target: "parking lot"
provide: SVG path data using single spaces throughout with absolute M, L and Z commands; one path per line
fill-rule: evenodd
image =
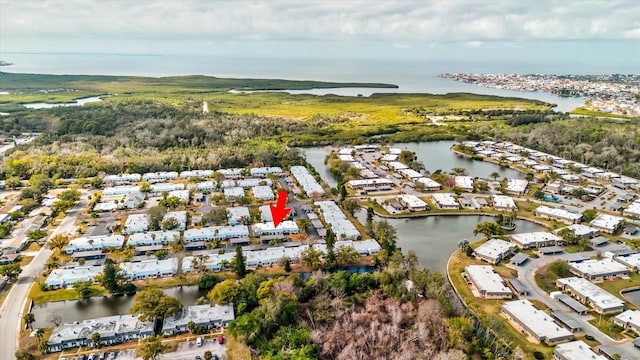
M 202 346 L 197 346 L 195 341 L 184 342 L 179 344 L 176 352 L 163 354 L 161 355 L 160 359 L 171 360 L 194 360 L 199 355 L 203 360 L 205 351 L 210 351 L 221 360 L 226 359 L 226 348 L 224 344 L 220 344 L 214 339 L 204 339 Z

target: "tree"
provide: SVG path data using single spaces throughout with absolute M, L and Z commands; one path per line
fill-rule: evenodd
M 349 199 L 342 201 L 342 207 L 352 216 L 354 216 L 355 212 L 360 209 L 360 206 L 357 201 Z
M 368 208 L 367 206 L 367 213 L 365 225 L 365 231 L 369 236 L 373 236 L 374 234 L 374 230 L 373 226 L 374 216 L 375 215 L 373 207 L 369 206 Z
M 37 230 L 32 230 L 27 232 L 27 237 L 32 240 L 37 241 L 38 241 L 44 238 L 48 235 L 48 232 L 46 230 L 42 229 L 35 229 Z
M 310 244 L 307 248 L 301 251 L 300 255 L 300 259 L 307 267 L 315 268 L 319 267 L 322 263 L 321 256 L 322 258 L 322 253 L 316 249 Z
M 196 325 L 194 321 L 190 320 L 191 321 L 187 322 L 186 326 L 190 333 L 195 334 L 196 330 Z
M 211 351 L 210 350 L 206 350 L 208 351 L 205 351 L 204 356 L 204 360 L 211 360 L 213 359 L 213 355 Z
M 22 186 L 22 182 L 19 177 L 15 176 L 11 177 L 10 177 L 5 180 L 5 186 L 10 189 L 14 190 Z
M 159 206 L 161 206 L 167 208 L 174 209 L 178 207 L 183 204 L 183 202 L 179 197 L 175 196 L 170 196 L 168 197 L 163 197 L 163 199 L 159 202 Z
M 145 193 L 149 193 L 151 190 L 151 186 L 149 182 L 142 182 L 140 188 L 140 192 Z
M 149 321 L 162 320 L 166 316 L 170 316 L 175 314 L 182 310 L 182 304 L 179 299 L 166 295 L 161 289 L 152 287 L 142 290 L 135 295 L 133 305 L 130 309 L 130 314 L 138 314 L 138 318 L 142 321 Z
M 240 285 L 236 281 L 231 279 L 227 279 L 217 284 L 208 294 L 209 299 L 214 303 L 219 304 L 225 304 L 234 303 L 240 291 Z
M 149 209 L 147 213 L 148 213 L 149 217 L 149 227 L 151 231 L 159 230 L 164 216 L 166 212 L 166 208 L 165 208 L 161 206 L 154 206 Z
M 393 254 L 397 248 L 396 245 L 397 234 L 395 228 L 385 220 L 380 221 L 373 222 L 374 236 L 380 244 L 381 248 L 386 250 L 389 254 Z
M 154 255 L 157 259 L 162 260 L 167 258 L 168 256 L 168 251 L 165 249 L 161 250 L 158 250 L 154 252 Z
M 494 179 L 495 182 L 499 176 L 500 178 L 500 174 L 497 172 L 492 172 L 489 176 Z
M 81 298 L 84 299 L 89 298 L 91 294 L 91 291 L 92 281 L 88 280 L 86 281 L 78 281 L 73 284 L 73 287 Z
M 282 264 L 284 271 L 288 273 L 291 272 L 291 262 L 289 258 L 288 257 L 284 257 L 283 264 Z
M 337 263 L 335 250 L 334 245 L 335 247 L 335 234 L 331 229 L 327 229 L 326 240 L 325 239 L 326 245 L 326 253 L 324 265 L 326 269 L 332 269 L 336 267 Z
M 198 288 L 201 289 L 207 289 L 205 290 L 211 289 L 215 286 L 218 280 L 217 279 L 214 275 L 209 272 L 205 272 L 205 273 L 201 275 L 198 281 Z
M 30 353 L 30 351 L 24 348 L 20 349 L 19 349 L 15 352 L 15 356 L 16 360 L 35 360 L 35 356 Z
M 44 336 L 45 330 L 44 328 L 37 328 L 35 332 L 35 337 L 36 337 L 38 341 L 42 340 Z
M 560 229 L 557 233 L 557 235 L 561 237 L 565 243 L 569 244 L 573 244 L 577 243 L 578 239 L 576 235 L 574 230 L 567 228 L 562 228 L 564 229 Z
M 594 209 L 585 209 L 582 214 L 582 218 L 584 222 L 591 222 L 597 215 L 597 211 Z
M 51 211 L 56 214 L 59 213 L 64 213 L 71 209 L 74 205 L 74 202 L 66 200 L 57 200 L 51 207 Z
M 202 220 L 203 224 L 223 225 L 227 222 L 228 218 L 228 214 L 226 209 L 222 207 L 218 207 L 213 209 L 203 216 Z
M 48 321 L 54 325 L 54 326 L 58 326 L 62 323 L 63 319 L 63 316 L 59 313 L 51 313 L 48 318 Z
M 74 203 L 80 200 L 81 196 L 81 194 L 79 190 L 75 189 L 70 189 L 62 192 L 56 197 L 59 199 L 65 201 L 69 201 L 73 203 Z
M 29 312 L 30 313 L 26 313 L 23 317 L 23 319 L 28 328 L 34 329 L 32 327 L 32 325 L 35 321 L 35 317 L 33 313 Z
M 246 263 L 245 265 L 246 258 L 244 257 L 242 249 L 240 245 L 239 244 L 236 248 L 235 252 L 235 256 L 233 260 L 234 266 L 234 271 L 238 276 L 242 278 L 243 277 L 247 274 Z
M 163 230 L 171 230 L 175 229 L 180 225 L 178 221 L 175 217 L 170 217 L 168 218 L 162 222 L 162 226 L 161 226 Z
M 15 281 L 18 277 L 19 275 L 22 271 L 21 267 L 19 263 L 11 263 L 13 264 L 3 265 L 5 266 L 0 266 L 0 275 L 6 276 L 8 277 L 10 281 Z
M 340 199 L 341 202 L 345 200 L 348 194 L 347 195 L 347 190 L 344 184 L 340 184 L 342 185 L 339 185 Z
M 48 352 L 49 344 L 48 340 L 44 339 L 40 339 L 38 343 L 38 350 L 44 355 L 46 355 Z
M 451 169 L 451 173 L 456 176 L 464 176 L 468 174 L 468 170 L 462 167 L 455 167 Z
M 61 234 L 57 234 L 49 240 L 49 246 L 55 249 L 57 248 L 61 253 L 63 249 L 63 248 L 67 246 L 69 242 L 69 237 L 66 235 Z
M 96 348 L 100 348 L 101 344 L 101 334 L 97 332 L 96 332 L 91 335 L 92 346 Z
M 351 246 L 341 246 L 336 249 L 336 257 L 338 265 L 344 266 L 356 263 L 360 259 L 361 255 Z
M 104 263 L 103 271 L 101 275 L 100 280 L 101 285 L 105 287 L 110 293 L 116 293 L 120 292 L 122 286 L 125 280 L 125 274 L 122 270 L 117 268 L 115 262 L 109 258 L 107 258 Z
M 152 336 L 145 339 L 141 347 L 140 346 L 140 351 L 143 360 L 158 360 L 160 355 L 166 350 L 166 346 L 162 344 L 162 338 L 159 336 Z
M 495 222 L 484 221 L 486 222 L 482 222 L 477 225 L 473 232 L 474 235 L 482 234 L 486 237 L 489 238 L 493 235 L 499 235 L 502 233 L 502 229 L 500 225 Z
M 541 199 L 544 198 L 545 194 L 544 192 L 538 189 L 533 193 L 533 197 L 537 199 Z

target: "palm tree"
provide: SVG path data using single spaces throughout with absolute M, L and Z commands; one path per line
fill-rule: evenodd
M 38 341 L 40 341 L 42 340 L 44 336 L 44 332 L 45 332 L 43 328 L 37 328 L 35 332 L 35 337 L 36 337 Z
M 29 312 L 30 313 L 26 313 L 23 317 L 23 319 L 28 328 L 34 329 L 32 327 L 33 322 L 35 322 L 35 317 L 33 313 Z
M 101 334 L 96 332 L 92 334 L 91 338 L 93 345 L 93 347 L 100 348 Z
M 489 176 L 493 178 L 494 180 L 495 182 L 499 176 L 500 178 L 500 174 L 497 172 L 492 172 Z
M 48 340 L 42 339 L 41 339 L 38 344 L 38 348 L 43 355 L 46 355 L 48 352 L 48 348 L 49 344 Z

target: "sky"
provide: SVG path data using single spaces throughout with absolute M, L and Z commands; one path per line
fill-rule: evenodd
M 438 59 L 458 59 L 471 57 L 512 60 L 557 57 L 566 61 L 588 57 L 605 60 L 609 57 L 637 58 L 640 54 L 640 1 L 577 0 L 519 0 L 469 1 L 463 0 L 385 1 L 202 1 L 192 0 L 172 1 L 100 0 L 70 1 L 0 0 L 0 53 L 27 52 L 147 54 L 189 54 L 258 57 L 370 58 L 409 59 L 423 57 Z

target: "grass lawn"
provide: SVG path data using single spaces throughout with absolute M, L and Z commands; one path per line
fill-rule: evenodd
M 613 322 L 613 318 L 614 318 L 616 314 L 612 315 L 604 315 L 600 316 L 599 314 L 593 313 L 592 314 L 594 318 L 588 322 L 590 323 L 599 329 L 599 330 L 615 340 L 623 339 L 626 337 L 622 333 L 624 329 Z
M 34 256 L 21 256 L 20 266 L 23 267 L 27 265 L 33 260 Z
M 552 270 L 550 266 L 554 263 L 550 263 L 538 269 L 535 274 L 535 280 L 538 286 L 546 292 L 550 292 L 558 290 L 555 283 L 557 279 L 569 276 L 574 276 L 571 274 L 563 274 L 567 276 L 561 276 Z
M 627 307 L 634 309 L 638 309 L 638 307 L 631 303 L 620 294 L 620 291 L 624 289 L 640 286 L 640 274 L 633 272 L 629 275 L 629 279 L 621 279 L 610 281 L 603 282 L 595 284 L 617 297 L 623 300 L 627 301 Z
M 53 301 L 58 301 L 80 299 L 77 291 L 72 288 L 60 289 L 47 291 L 43 291 L 38 283 L 34 283 L 30 289 L 29 296 L 35 304 Z M 106 295 L 107 291 L 103 287 L 98 285 L 91 286 L 91 290 L 90 297 L 102 296 Z
M 501 306 L 505 300 L 492 300 L 482 299 L 474 297 L 461 274 L 463 270 L 467 265 L 480 264 L 487 264 L 479 260 L 470 258 L 458 251 L 456 251 L 452 256 L 448 269 L 451 279 L 453 285 L 468 306 L 472 312 L 476 314 L 485 321 L 490 316 L 499 316 Z M 546 359 L 551 358 L 553 348 L 538 344 L 531 343 L 509 324 L 505 324 L 504 329 L 500 335 L 507 342 L 512 344 L 513 348 L 520 347 L 527 355 L 527 359 L 533 359 L 533 353 L 538 351 L 544 354 Z M 514 271 L 505 267 L 498 266 L 494 266 L 494 269 L 503 276 L 512 276 Z M 475 242 L 472 246 L 476 246 Z
M 237 339 L 233 336 L 227 335 L 225 338 L 226 350 L 227 360 L 252 360 L 250 348 L 246 345 L 243 339 Z

